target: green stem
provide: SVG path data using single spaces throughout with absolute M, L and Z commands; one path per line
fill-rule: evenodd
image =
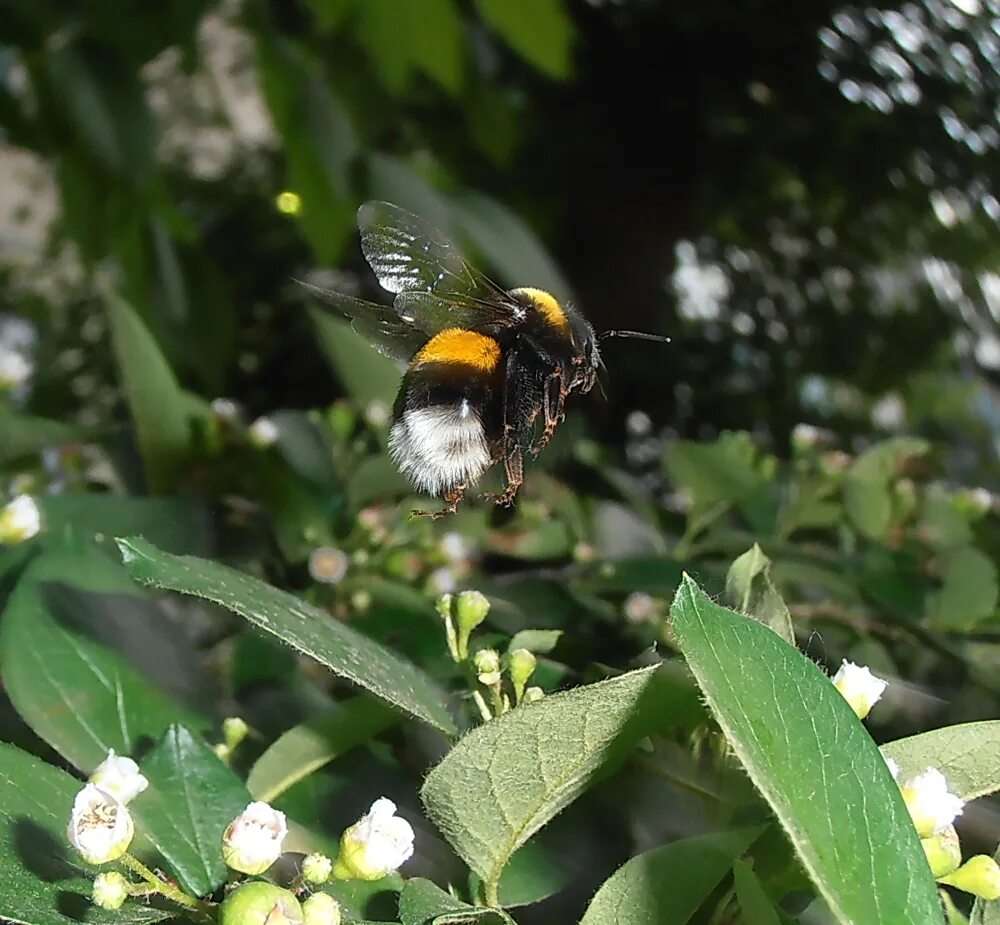
M 211 905 L 186 893 L 163 880 L 136 858 L 126 853 L 120 860 L 123 866 L 146 882 L 153 890 L 171 901 L 192 911 L 197 917 L 209 922 L 214 921 Z
M 491 880 L 484 883 L 484 897 L 487 905 L 494 908 L 500 908 L 498 892 L 498 880 Z

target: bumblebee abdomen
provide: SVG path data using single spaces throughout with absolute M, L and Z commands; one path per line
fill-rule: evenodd
M 492 338 L 464 329 L 448 329 L 431 338 L 414 357 L 404 379 L 396 402 L 388 446 L 390 454 L 400 470 L 417 489 L 438 496 L 475 482 L 494 461 L 490 436 L 493 404 L 497 401 L 502 348 Z

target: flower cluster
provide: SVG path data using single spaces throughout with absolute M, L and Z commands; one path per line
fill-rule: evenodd
M 918 834 L 933 875 L 938 882 L 950 885 L 987 900 L 1000 899 L 1000 867 L 994 859 L 984 855 L 976 855 L 962 865 L 960 841 L 953 824 L 964 808 L 964 801 L 949 790 L 946 778 L 938 768 L 930 767 L 900 783 L 901 769 L 891 757 L 883 755 L 892 778 L 899 783 L 900 792 Z M 886 690 L 887 682 L 873 675 L 867 667 L 859 666 L 845 660 L 831 680 L 859 718 L 864 719 Z
M 102 909 L 119 909 L 129 896 L 158 894 L 188 909 L 210 914 L 213 905 L 183 892 L 177 885 L 159 876 L 127 853 L 136 830 L 128 805 L 149 787 L 149 782 L 132 758 L 116 755 L 112 749 L 74 799 L 66 837 L 85 862 L 96 865 L 120 862 L 127 872 L 137 875 L 141 882 L 134 882 L 119 870 L 102 870 L 94 880 L 91 900 Z M 413 855 L 415 838 L 412 826 L 398 814 L 395 803 L 384 797 L 375 800 L 369 811 L 343 833 L 336 860 L 317 853 L 305 856 L 294 889 L 317 888 L 331 879 L 376 881 L 394 872 Z M 243 882 L 229 892 L 218 913 L 220 925 L 340 925 L 340 906 L 327 893 L 315 892 L 300 902 L 295 893 L 263 879 Z M 228 824 L 221 837 L 221 857 L 233 872 L 256 878 L 267 873 L 281 856 L 288 829 L 285 815 L 264 802 L 252 802 Z M 244 735 L 245 729 L 226 736 L 230 739 Z

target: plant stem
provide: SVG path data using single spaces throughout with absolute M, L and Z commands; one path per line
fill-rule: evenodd
M 491 880 L 484 883 L 484 897 L 487 905 L 494 908 L 500 908 L 500 904 L 498 894 L 498 880 Z
M 209 922 L 214 921 L 211 905 L 186 893 L 169 883 L 163 880 L 136 858 L 126 852 L 120 860 L 124 867 L 141 878 L 156 892 L 175 903 L 192 911 L 197 917 Z

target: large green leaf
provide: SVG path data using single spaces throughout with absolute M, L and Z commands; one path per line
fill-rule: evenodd
M 753 868 L 746 861 L 738 860 L 734 863 L 734 884 L 739 904 L 747 925 L 780 925 L 779 916 Z
M 68 774 L 8 744 L 0 743 L 0 921 L 30 925 L 78 925 L 82 922 L 98 925 L 141 925 L 170 917 L 170 913 L 139 902 L 130 902 L 116 912 L 103 911 L 90 902 L 92 882 L 99 869 L 84 864 L 67 843 L 66 830 L 74 798 L 83 784 Z
M 74 765 L 89 774 L 105 757 L 111 747 L 121 754 L 132 754 L 147 741 L 158 738 L 171 723 L 180 720 L 204 727 L 208 721 L 198 719 L 151 684 L 150 674 L 167 684 L 174 666 L 183 671 L 183 652 L 171 639 L 172 632 L 164 625 L 157 627 L 124 571 L 93 548 L 68 543 L 36 557 L 21 576 L 0 622 L 0 667 L 6 692 L 20 715 L 36 733 Z M 100 640 L 104 638 L 130 654 L 135 664 L 144 666 L 142 673 Z
M 537 831 L 578 796 L 599 772 L 605 771 L 641 737 L 664 725 L 679 693 L 652 669 L 642 669 L 602 682 L 567 691 L 521 707 L 468 733 L 427 778 L 421 792 L 428 814 L 463 859 L 487 884 L 495 886 L 511 855 Z
M 574 29 L 563 0 L 479 0 L 479 7 L 484 19 L 499 33 L 512 49 L 541 71 L 553 77 L 563 79 L 570 75 L 572 68 L 571 51 L 574 38 Z
M 254 799 L 271 802 L 300 780 L 355 746 L 368 740 L 398 721 L 398 713 L 386 707 L 382 702 L 366 697 L 357 697 L 336 705 L 332 710 L 298 725 L 281 735 L 254 763 L 247 780 L 247 786 Z
M 190 458 L 190 406 L 185 400 L 176 379 L 153 336 L 130 304 L 115 294 L 110 294 L 106 300 L 115 354 L 123 388 L 127 397 L 139 447 L 144 461 L 149 487 L 155 492 L 162 493 L 177 484 L 184 474 Z
M 185 889 L 194 895 L 204 896 L 226 882 L 227 870 L 219 852 L 224 828 L 252 801 L 249 792 L 237 775 L 219 759 L 207 745 L 182 726 L 170 727 L 141 765 L 142 773 L 149 779 L 149 788 L 131 804 L 140 843 L 152 847 Z
M 928 598 L 928 622 L 937 629 L 948 630 L 957 630 L 969 628 L 994 614 L 1000 589 L 1000 578 L 994 559 L 972 546 L 947 551 L 942 557 L 941 579 L 943 587 Z
M 922 772 L 928 767 L 938 768 L 948 781 L 950 791 L 968 801 L 1000 790 L 1000 721 L 984 721 L 954 725 L 890 742 L 882 746 L 883 753 L 898 763 L 902 780 Z
M 838 920 L 844 923 L 940 925 L 942 913 L 924 853 L 898 789 L 877 747 L 844 699 L 816 665 L 761 624 L 715 604 L 686 576 L 671 608 L 676 639 L 730 745 L 788 833 L 804 865 Z
M 581 921 L 581 925 L 684 925 L 729 872 L 735 860 L 743 854 L 760 834 L 761 827 L 682 839 L 639 855 L 628 861 L 605 882 L 594 897 Z
M 455 733 L 454 723 L 443 702 L 441 693 L 424 673 L 407 661 L 319 609 L 247 575 L 203 559 L 168 554 L 137 538 L 118 540 L 126 566 L 133 577 L 144 583 L 210 600 L 246 618 L 253 624 L 330 668 L 334 673 L 350 680 L 401 710 L 449 734 Z

